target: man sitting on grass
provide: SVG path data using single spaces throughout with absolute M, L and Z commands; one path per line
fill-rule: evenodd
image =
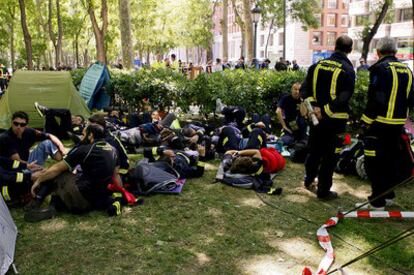
M 61 160 L 66 151 L 61 141 L 56 136 L 27 127 L 29 120 L 28 114 L 22 111 L 18 111 L 12 115 L 11 128 L 0 135 L 0 156 L 25 163 L 31 163 L 35 162 L 39 165 L 43 165 L 49 155 L 56 160 Z M 37 142 L 41 141 L 31 153 L 30 151 L 31 147 Z
M 56 212 L 55 207 L 60 206 L 69 210 L 75 213 L 82 213 L 94 209 L 106 209 L 110 216 L 121 214 L 121 206 L 120 202 L 113 199 L 112 194 L 107 188 L 108 184 L 113 183 L 113 177 L 116 173 L 117 165 L 117 161 L 116 150 L 104 140 L 105 134 L 103 127 L 97 124 L 90 124 L 84 131 L 83 139 L 79 145 L 72 149 L 64 159 L 47 169 L 34 183 L 31 189 L 32 194 L 35 199 L 30 210 L 25 215 L 25 221 L 35 222 L 54 217 Z M 54 192 L 50 206 L 46 208 L 41 208 L 41 204 L 48 195 Z M 80 166 L 80 170 L 76 169 Z

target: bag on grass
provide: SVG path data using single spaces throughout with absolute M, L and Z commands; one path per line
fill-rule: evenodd
M 162 162 L 150 163 L 146 160 L 139 162 L 137 166 L 129 172 L 129 184 L 134 186 L 136 190 L 139 194 L 146 195 L 157 192 L 164 192 L 174 190 L 177 186 L 177 181 L 179 178 L 179 174 L 170 166 L 166 163 Z

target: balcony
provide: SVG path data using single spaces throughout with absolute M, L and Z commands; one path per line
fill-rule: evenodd
M 413 29 L 412 21 L 406 21 L 408 22 L 395 23 L 391 24 L 390 35 L 392 37 L 413 37 L 414 32 Z

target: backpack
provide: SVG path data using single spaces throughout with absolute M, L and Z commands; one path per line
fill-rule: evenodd
M 147 159 L 143 159 L 145 160 L 140 161 L 136 167 L 129 172 L 129 183 L 135 187 L 135 191 L 139 194 L 146 195 L 157 192 L 167 192 L 173 190 L 177 187 L 177 181 L 181 175 L 165 162 L 161 162 L 149 163 Z
M 292 149 L 290 153 L 290 158 L 293 162 L 298 163 L 304 163 L 306 159 L 308 152 L 307 140 L 306 139 L 298 141 L 294 144 Z
M 336 167 L 335 172 L 342 174 L 348 175 L 351 174 L 357 175 L 358 174 L 356 168 L 356 166 L 358 158 L 364 154 L 364 149 L 363 151 L 364 146 L 362 141 L 360 139 L 359 141 L 349 147 L 346 148 L 341 151 Z

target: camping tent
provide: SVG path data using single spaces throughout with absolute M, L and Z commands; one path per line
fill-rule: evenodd
M 0 128 L 5 129 L 9 128 L 12 113 L 22 110 L 28 113 L 29 117 L 29 126 L 36 128 L 42 128 L 44 124 L 44 119 L 39 116 L 34 107 L 34 102 L 39 102 L 39 104 L 52 108 L 65 108 L 70 110 L 73 115 L 81 115 L 87 118 L 91 114 L 85 102 L 81 97 L 74 86 L 69 72 L 49 72 L 27 71 L 17 71 L 13 76 L 6 92 L 2 97 L 0 101 Z
M 107 93 L 105 89 L 108 84 L 110 80 L 110 77 L 108 69 L 106 66 L 98 62 L 89 67 L 82 80 L 79 90 L 81 96 L 86 102 L 87 106 L 91 109 L 102 109 L 109 106 L 111 98 Z
M 0 233 L 1 231 L 0 238 L 0 275 L 6 274 L 10 266 L 13 262 L 14 258 L 15 246 L 17 234 L 17 229 L 2 196 L 0 194 Z

